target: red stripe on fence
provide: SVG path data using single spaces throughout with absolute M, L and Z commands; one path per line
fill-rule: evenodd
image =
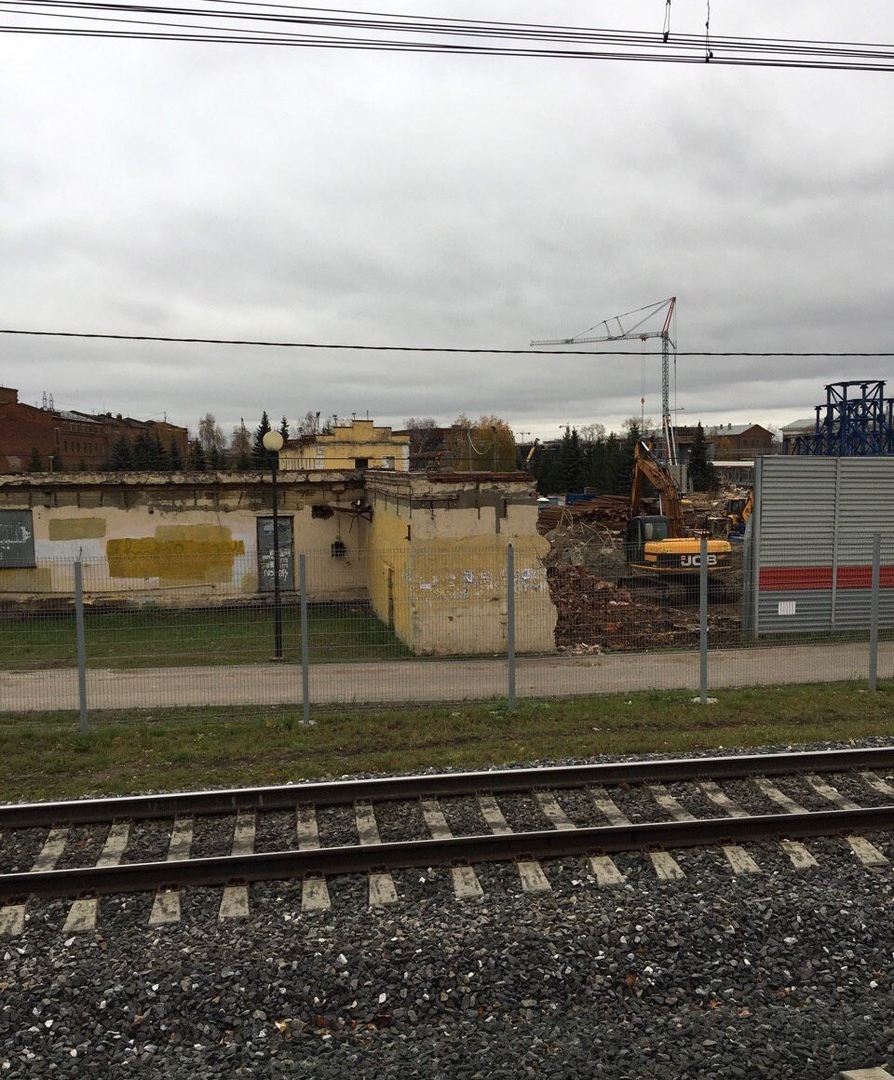
M 831 590 L 833 582 L 833 571 L 831 566 L 824 567 L 782 567 L 762 568 L 759 577 L 759 590 L 766 591 Z M 870 589 L 872 582 L 872 566 L 847 566 L 838 568 L 837 585 L 838 589 Z M 881 566 L 880 571 L 880 588 L 894 588 L 894 566 Z

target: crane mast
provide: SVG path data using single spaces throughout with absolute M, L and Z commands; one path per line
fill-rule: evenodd
M 675 345 L 671 338 L 670 333 L 676 302 L 676 296 L 608 319 L 574 337 L 551 340 L 532 340 L 530 346 L 546 346 L 569 345 L 626 340 L 637 340 L 660 339 L 662 352 L 662 434 L 660 459 L 665 466 L 677 466 L 677 458 L 673 422 L 670 407 L 670 352 Z M 644 330 L 644 325 L 661 313 L 665 314 L 661 330 Z M 605 332 L 595 335 L 591 333 L 599 327 L 603 327 Z M 633 316 L 642 316 L 631 325 L 629 321 Z

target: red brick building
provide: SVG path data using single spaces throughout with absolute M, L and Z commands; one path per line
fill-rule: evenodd
M 746 459 L 752 459 L 774 453 L 773 433 L 763 426 L 756 424 L 748 424 L 734 425 L 729 424 L 711 429 L 705 433 L 713 447 L 715 461 Z
M 39 408 L 19 402 L 17 389 L 0 387 L 0 473 L 19 473 L 31 471 L 33 465 L 39 465 L 39 471 L 58 472 L 99 471 L 108 463 L 112 446 L 123 434 L 132 445 L 141 432 L 157 438 L 168 452 L 173 441 L 178 445 L 182 459 L 186 460 L 188 431 L 184 428 L 156 421 L 143 421 L 107 414 L 96 416 L 75 411 L 62 411 L 46 407 Z

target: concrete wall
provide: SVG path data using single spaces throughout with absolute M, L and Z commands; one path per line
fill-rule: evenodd
M 134 596 L 166 593 L 165 602 L 188 602 L 258 593 L 257 520 L 272 515 L 271 477 L 247 472 L 243 474 L 106 474 L 0 478 L 0 510 L 31 508 L 37 568 L 0 571 L 0 592 L 42 592 L 70 589 L 70 563 L 80 556 L 85 563 L 85 587 L 92 592 Z M 309 590 L 310 599 L 351 599 L 366 596 L 364 562 L 356 556 L 365 548 L 364 522 L 349 530 L 338 506 L 352 523 L 351 501 L 363 496 L 355 478 L 329 472 L 310 483 L 300 474 L 278 483 L 278 513 L 293 520 L 293 553 L 326 551 L 328 557 L 316 559 Z M 336 541 L 344 546 L 338 558 L 329 554 Z
M 306 554 L 310 600 L 369 599 L 374 610 L 416 654 L 458 655 L 506 652 L 508 607 L 507 547 L 511 542 L 515 554 L 516 646 L 518 652 L 553 652 L 555 616 L 541 559 L 549 544 L 536 531 L 537 505 L 532 479 L 525 474 L 412 474 L 387 471 L 344 473 L 330 470 L 278 475 L 278 513 L 293 520 L 293 558 Z M 31 509 L 36 567 L 0 569 L 0 597 L 71 593 L 72 563 L 80 556 L 85 565 L 85 588 L 89 595 L 120 597 L 131 602 L 204 603 L 258 595 L 257 521 L 272 514 L 271 476 L 261 473 L 184 475 L 115 474 L 0 477 L 0 511 Z
M 366 494 L 374 513 L 370 533 L 370 600 L 379 617 L 393 624 L 396 633 L 418 654 L 459 655 L 505 651 L 507 644 L 508 580 L 506 572 L 508 544 L 513 544 L 516 576 L 516 647 L 518 652 L 553 652 L 556 612 L 551 600 L 541 557 L 548 549 L 548 542 L 536 533 L 536 496 L 530 476 L 519 474 L 420 474 L 394 475 L 381 472 L 367 474 Z

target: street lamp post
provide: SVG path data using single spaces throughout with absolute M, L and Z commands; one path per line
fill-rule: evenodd
M 267 431 L 263 437 L 263 446 L 271 456 L 271 466 L 273 521 L 274 604 L 275 646 L 274 660 L 283 659 L 282 636 L 282 618 L 280 582 L 279 533 L 277 476 L 278 470 L 278 454 L 283 445 L 283 437 L 278 431 Z

